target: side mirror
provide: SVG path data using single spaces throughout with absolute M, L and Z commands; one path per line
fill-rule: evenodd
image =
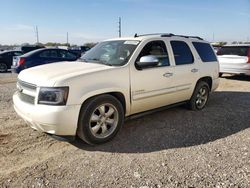
M 149 55 L 141 57 L 139 62 L 136 62 L 137 68 L 142 69 L 156 66 L 159 62 L 159 60 L 156 56 L 152 55 Z

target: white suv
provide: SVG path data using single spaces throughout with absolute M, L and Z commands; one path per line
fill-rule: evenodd
M 99 144 L 108 141 L 115 136 L 123 124 L 125 117 L 130 117 L 139 113 L 157 109 L 174 104 L 187 103 L 190 109 L 195 110 L 199 110 L 203 109 L 207 102 L 210 92 L 216 89 L 219 83 L 219 65 L 215 54 L 210 44 L 198 37 L 184 36 L 169 34 L 151 34 L 147 35 L 136 35 L 130 38 L 123 38 L 108 40 L 100 43 L 83 55 L 80 61 L 76 62 L 67 62 L 44 65 L 25 70 L 19 74 L 17 85 L 18 91 L 13 95 L 14 107 L 17 113 L 33 128 L 50 134 L 63 135 L 78 135 L 81 139 L 90 144 Z

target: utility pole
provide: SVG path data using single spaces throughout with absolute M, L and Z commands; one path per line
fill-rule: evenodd
M 119 39 L 121 36 L 121 17 L 119 17 L 118 27 L 119 31 L 118 29 L 119 35 Z
M 38 27 L 36 25 L 35 29 L 35 33 L 36 35 L 37 45 L 39 42 L 39 38 Z
M 67 34 L 67 44 L 69 47 L 68 35 L 68 31 Z

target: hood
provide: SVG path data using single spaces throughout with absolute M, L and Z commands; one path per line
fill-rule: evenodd
M 43 65 L 23 70 L 18 76 L 18 79 L 23 81 L 26 82 L 34 84 L 38 86 L 54 86 L 57 81 L 61 81 L 68 78 L 77 76 L 93 72 L 95 72 L 103 70 L 112 69 L 113 67 L 105 65 L 93 63 L 86 63 L 77 61 L 75 62 L 61 62 Z

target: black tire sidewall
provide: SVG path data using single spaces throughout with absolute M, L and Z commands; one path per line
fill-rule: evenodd
M 200 110 L 204 109 L 204 108 L 206 105 L 208 101 L 210 92 L 209 86 L 206 82 L 202 81 L 199 81 L 196 86 L 192 96 L 188 104 L 189 108 L 192 110 L 198 110 L 196 111 Z M 198 108 L 196 104 L 196 98 L 199 91 L 202 87 L 205 87 L 206 88 L 207 96 L 208 94 L 206 103 L 202 108 Z
M 117 134 L 121 127 L 124 121 L 124 112 L 122 104 L 114 97 L 110 95 L 102 95 L 98 96 L 88 100 L 82 107 L 80 112 L 78 124 L 77 135 L 83 140 L 88 143 L 92 145 L 105 143 L 106 142 L 110 140 Z M 92 134 L 90 129 L 89 126 L 89 121 L 93 112 L 96 108 L 102 104 L 106 104 L 104 103 L 109 103 L 113 105 L 114 105 L 118 112 L 118 123 L 116 128 L 112 134 L 105 138 L 97 138 Z
M 2 65 L 5 66 L 5 69 L 3 70 L 0 69 L 0 72 L 7 72 L 8 66 L 4 63 L 0 63 L 0 68 Z

